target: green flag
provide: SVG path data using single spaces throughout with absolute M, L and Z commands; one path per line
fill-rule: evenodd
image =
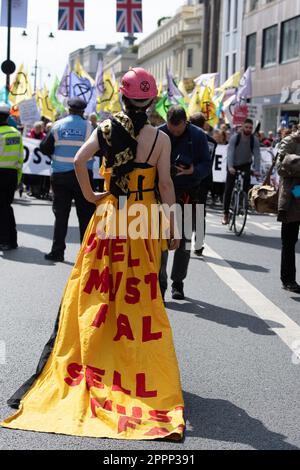
M 64 107 L 58 100 L 56 94 L 60 83 L 58 78 L 56 76 L 55 81 L 52 90 L 51 89 L 50 100 L 51 104 L 53 105 L 58 112 L 58 113 L 62 114 L 65 112 L 65 108 Z
M 171 100 L 167 92 L 164 92 L 159 100 L 156 105 L 156 111 L 166 122 L 167 120 L 167 114 L 170 108 L 171 107 L 175 105 L 179 105 L 182 106 L 187 111 L 187 107 L 185 103 L 184 97 L 172 97 L 172 99 Z

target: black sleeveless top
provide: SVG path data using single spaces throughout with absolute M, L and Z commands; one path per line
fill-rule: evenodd
M 121 196 L 129 196 L 129 182 L 130 174 L 136 167 L 136 159 L 138 142 L 136 133 L 133 122 L 127 114 L 120 112 L 112 118 L 102 122 L 98 128 L 98 137 L 100 152 L 105 158 L 106 162 L 106 168 L 112 168 L 112 173 L 110 183 L 110 191 L 117 199 Z M 156 138 L 146 163 L 148 163 L 154 149 L 158 136 L 158 132 Z

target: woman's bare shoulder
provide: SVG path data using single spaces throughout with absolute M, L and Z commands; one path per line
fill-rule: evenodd
M 161 149 L 164 149 L 169 150 L 169 149 L 171 146 L 171 141 L 168 135 L 162 131 L 159 131 L 159 135 L 158 139 Z
M 145 139 L 150 139 L 150 142 L 156 136 L 158 129 L 159 131 L 158 138 L 161 143 L 165 143 L 170 141 L 170 140 L 167 134 L 160 130 L 156 127 L 150 126 L 152 125 L 148 125 L 146 126 L 145 126 L 141 133 L 141 136 L 142 140 Z

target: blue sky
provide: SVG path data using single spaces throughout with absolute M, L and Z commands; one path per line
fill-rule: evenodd
M 39 65 L 38 86 L 40 81 L 45 82 L 50 86 L 56 74 L 60 77 L 66 64 L 69 53 L 79 48 L 92 44 L 101 45 L 122 40 L 124 35 L 115 32 L 115 16 L 116 0 L 85 0 L 86 6 L 86 32 L 69 32 L 57 31 L 58 0 L 28 0 L 28 20 L 27 37 L 22 37 L 22 29 L 12 28 L 12 40 L 11 59 L 18 65 L 23 62 L 29 73 L 33 72 L 35 57 L 36 45 L 35 47 L 37 25 L 40 25 Z M 141 38 L 155 30 L 158 18 L 174 14 L 178 7 L 185 3 L 185 0 L 143 0 L 144 6 L 144 35 L 137 35 Z M 6 59 L 7 29 L 0 26 L 0 64 Z M 0 69 L 0 87 L 5 83 L 5 78 Z M 47 37 L 51 31 L 55 36 L 54 40 Z M 47 77 L 50 72 L 51 78 Z

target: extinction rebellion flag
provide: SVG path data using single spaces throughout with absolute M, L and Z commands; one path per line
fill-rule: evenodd
M 84 0 L 59 0 L 58 28 L 59 30 L 63 30 L 84 31 Z
M 143 33 L 142 12 L 142 0 L 117 0 L 117 32 L 126 33 Z

